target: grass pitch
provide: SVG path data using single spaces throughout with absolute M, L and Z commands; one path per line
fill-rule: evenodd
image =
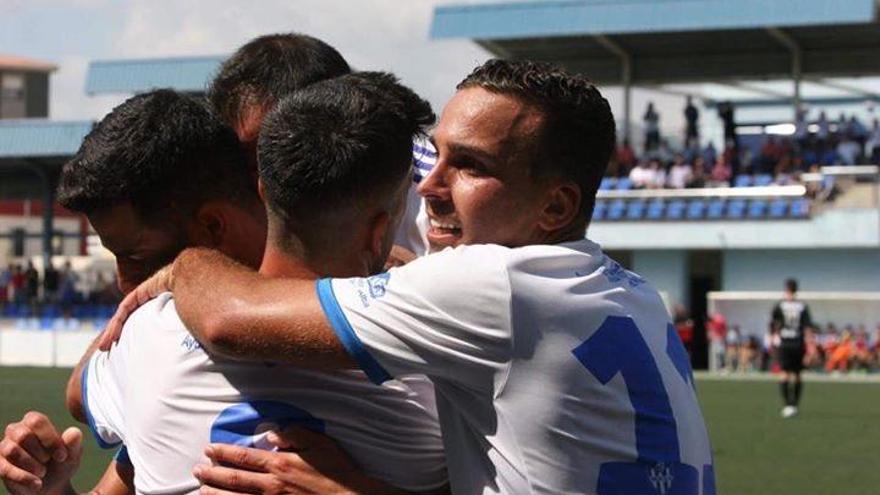
M 781 406 L 776 381 L 724 380 L 698 378 L 697 387 L 714 448 L 718 493 L 725 495 L 849 494 L 880 494 L 880 383 L 806 383 L 800 416 L 786 421 L 778 417 Z M 62 392 L 70 370 L 64 369 L 0 368 L 0 426 L 19 419 L 30 408 L 46 413 L 63 427 L 74 424 L 63 407 Z M 88 435 L 83 462 L 74 486 L 83 491 L 90 489 L 102 473 L 113 453 L 100 450 Z

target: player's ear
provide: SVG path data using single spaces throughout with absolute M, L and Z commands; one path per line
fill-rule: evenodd
M 260 200 L 265 204 L 266 203 L 265 190 L 265 186 L 261 178 L 258 177 L 257 182 L 257 189 Z
M 560 182 L 554 184 L 548 189 L 542 209 L 539 215 L 538 226 L 546 232 L 554 232 L 568 227 L 579 215 L 582 198 L 580 188 L 572 182 Z
M 373 263 L 380 261 L 384 264 L 384 260 L 387 256 L 387 251 L 391 245 L 387 242 L 389 238 L 389 231 L 392 227 L 392 219 L 388 212 L 383 210 L 375 215 L 371 220 L 367 239 L 369 240 L 369 253 Z
M 189 236 L 190 241 L 195 244 L 201 246 L 216 248 L 222 245 L 225 239 L 228 226 L 227 210 L 225 206 L 217 202 L 210 201 L 200 206 L 195 216 L 195 221 L 191 222 Z

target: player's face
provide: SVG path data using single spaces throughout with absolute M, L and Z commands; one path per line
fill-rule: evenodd
M 155 227 L 144 224 L 129 204 L 122 204 L 93 212 L 88 217 L 93 227 L 101 239 L 102 244 L 116 256 L 117 280 L 120 291 L 127 294 L 160 268 L 171 262 L 186 245 L 186 239 L 181 229 Z
M 462 244 L 494 243 L 513 247 L 535 243 L 541 233 L 538 227 L 542 190 L 531 178 L 531 166 L 543 119 L 538 110 L 512 97 L 493 93 L 480 88 L 468 88 L 459 91 L 446 106 L 433 136 L 433 141 L 438 153 L 438 160 L 432 171 L 420 184 L 419 191 L 425 198 L 431 225 L 427 237 L 433 251 Z

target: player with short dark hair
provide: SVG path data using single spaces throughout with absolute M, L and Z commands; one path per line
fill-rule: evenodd
M 446 107 L 432 136 L 439 154 L 435 168 L 420 184 L 432 226 L 427 236 L 435 248 L 451 247 L 380 275 L 366 278 L 266 280 L 209 250 L 184 250 L 166 275 L 151 279 L 128 300 L 171 288 L 181 317 L 211 353 L 244 360 L 282 360 L 296 365 L 327 369 L 358 366 L 376 383 L 412 373 L 425 373 L 435 386 L 453 493 L 715 493 L 710 445 L 693 386 L 688 357 L 670 322 L 660 296 L 644 280 L 622 268 L 585 237 L 589 207 L 614 145 L 614 121 L 608 104 L 586 79 L 550 65 L 520 61 L 490 61 L 474 73 L 484 82 L 463 85 Z M 203 483 L 222 488 L 235 481 L 239 491 L 260 491 L 259 483 L 242 482 L 242 473 L 265 472 L 269 454 L 252 449 L 214 445 L 210 458 L 235 464 L 241 471 L 208 467 L 198 473 Z M 572 141 L 557 141 L 547 134 L 567 124 L 591 133 Z M 546 158 L 574 156 L 569 167 Z M 200 302 L 212 300 L 210 311 Z
M 77 153 L 63 167 L 57 192 L 59 203 L 69 210 L 85 214 L 107 248 L 116 256 L 119 289 L 126 293 L 177 255 L 184 246 L 210 245 L 211 228 L 248 228 L 261 233 L 265 228 L 265 216 L 235 132 L 211 114 L 202 102 L 165 88 L 135 96 L 116 107 L 87 135 Z M 222 225 L 212 224 L 218 219 L 204 215 L 215 204 L 237 205 L 236 214 L 241 217 Z M 249 253 L 241 253 L 241 258 L 253 266 L 258 266 L 262 247 L 260 236 L 254 236 L 255 242 Z
M 224 62 L 208 88 L 207 97 L 216 113 L 236 131 L 242 143 L 253 152 L 255 148 L 263 116 L 283 97 L 312 83 L 350 73 L 351 69 L 346 61 L 336 49 L 321 40 L 307 35 L 295 33 L 261 35 L 242 46 Z
M 780 364 L 784 372 L 780 387 L 780 391 L 784 404 L 781 414 L 783 418 L 790 418 L 797 414 L 803 387 L 801 373 L 804 367 L 805 343 L 805 331 L 813 326 L 808 305 L 804 302 L 797 299 L 798 284 L 796 280 L 790 278 L 785 281 L 785 287 L 784 298 L 774 306 L 771 316 L 771 323 L 774 330 L 778 332 L 780 338 L 779 355 Z

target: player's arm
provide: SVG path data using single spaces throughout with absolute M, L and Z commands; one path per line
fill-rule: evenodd
M 166 287 L 174 293 L 176 308 L 182 320 L 209 353 L 234 359 L 286 362 L 308 367 L 327 369 L 357 367 L 336 336 L 322 310 L 316 294 L 314 280 L 267 278 L 214 250 L 199 248 L 190 248 L 182 252 L 174 263 Z
M 81 395 L 82 387 L 82 378 L 83 370 L 97 349 L 101 339 L 100 334 L 90 345 L 78 363 L 74 368 L 68 381 L 65 392 L 65 400 L 67 408 L 71 415 L 78 421 L 82 423 L 86 423 L 86 415 L 83 408 L 83 399 Z
M 784 316 L 781 309 L 780 305 L 777 303 L 774 307 L 771 314 L 771 328 L 775 331 L 781 329 L 784 324 Z

